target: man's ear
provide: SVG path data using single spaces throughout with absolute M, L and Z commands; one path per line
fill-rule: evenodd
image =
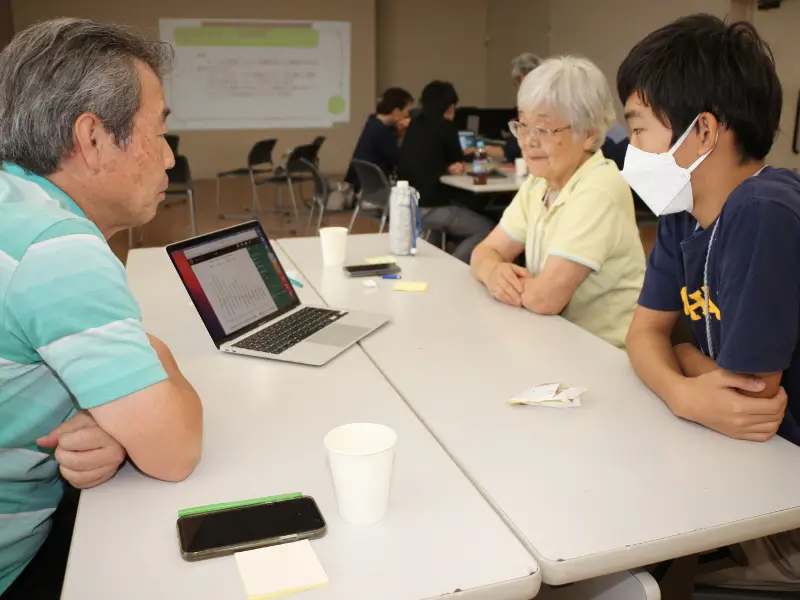
M 98 117 L 91 113 L 83 113 L 77 119 L 74 126 L 74 133 L 76 157 L 82 159 L 91 172 L 98 172 L 101 168 L 102 161 L 101 159 L 103 143 L 107 141 L 108 135 L 102 126 Z
M 700 142 L 697 152 L 698 156 L 704 155 L 713 149 L 716 143 L 719 129 L 719 123 L 713 114 L 706 112 L 700 115 L 696 126 L 698 131 Z

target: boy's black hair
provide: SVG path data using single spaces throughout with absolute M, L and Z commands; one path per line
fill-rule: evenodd
M 438 117 L 442 117 L 450 106 L 458 104 L 459 98 L 454 87 L 451 83 L 438 80 L 435 80 L 426 85 L 420 97 L 423 116 Z
M 708 112 L 735 135 L 737 147 L 743 160 L 762 159 L 769 153 L 778 130 L 782 106 L 782 91 L 771 50 L 752 25 L 745 22 L 728 23 L 711 15 L 699 14 L 681 18 L 651 33 L 633 48 L 620 66 L 617 76 L 617 90 L 623 105 L 633 93 L 637 94 L 663 124 L 673 130 L 673 145 L 699 113 Z
M 413 103 L 414 99 L 410 93 L 404 89 L 395 87 L 386 90 L 378 101 L 376 109 L 376 114 L 387 115 L 396 109 L 401 110 Z

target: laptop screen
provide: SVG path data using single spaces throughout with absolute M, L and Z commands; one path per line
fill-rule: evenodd
M 284 270 L 259 224 L 249 224 L 247 228 L 238 227 L 173 245 L 166 249 L 211 336 L 217 344 L 243 333 L 252 326 L 299 304 L 296 294 Z
M 465 151 L 469 148 L 476 148 L 476 136 L 474 132 L 470 131 L 459 131 L 459 140 L 462 150 Z

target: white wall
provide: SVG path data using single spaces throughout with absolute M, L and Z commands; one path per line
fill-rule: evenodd
M 730 0 L 604 0 L 600 2 L 587 2 L 583 0 L 552 0 L 550 27 L 550 54 L 576 54 L 584 56 L 594 61 L 607 77 L 613 92 L 616 88 L 616 72 L 623 59 L 634 45 L 649 33 L 679 17 L 698 12 L 703 12 L 725 17 L 730 7 Z M 622 121 L 622 106 L 617 102 L 618 118 Z
M 768 160 L 773 166 L 780 166 L 800 169 L 800 156 L 792 153 L 792 137 L 796 110 L 800 88 L 800 27 L 800 1 L 791 0 L 783 3 L 780 9 L 772 11 L 756 11 L 753 15 L 753 23 L 772 48 L 783 89 L 784 100 L 779 134 Z
M 513 107 L 516 103 L 516 91 L 512 84 L 510 76 L 510 63 L 513 58 L 524 52 L 532 52 L 543 58 L 550 54 L 550 24 L 551 0 L 490 0 L 487 18 L 486 106 L 491 107 Z
M 436 79 L 447 80 L 454 84 L 463 105 L 485 106 L 486 100 L 486 67 L 487 59 L 486 44 L 487 0 L 377 0 L 377 93 L 388 87 L 401 86 L 417 98 L 425 84 Z

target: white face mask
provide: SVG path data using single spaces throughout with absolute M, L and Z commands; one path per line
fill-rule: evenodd
M 631 187 L 657 216 L 693 210 L 693 198 L 691 184 L 691 174 L 715 148 L 698 158 L 689 168 L 682 168 L 675 161 L 674 154 L 691 132 L 700 115 L 698 115 L 687 129 L 667 153 L 656 154 L 643 151 L 630 144 L 627 149 L 624 166 L 621 175 Z

